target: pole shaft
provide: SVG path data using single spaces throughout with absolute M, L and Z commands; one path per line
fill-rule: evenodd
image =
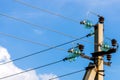
M 101 45 L 103 42 L 103 23 L 98 23 L 96 27 L 95 25 L 95 39 L 94 37 L 95 41 L 94 39 L 95 43 L 95 52 L 97 52 L 101 51 L 101 49 L 99 45 L 96 45 L 96 43 Z M 101 74 L 104 74 L 104 72 L 99 72 L 100 71 L 104 69 L 103 66 L 103 57 L 102 56 L 98 56 L 95 60 L 96 65 L 98 72 L 97 74 L 95 80 L 103 80 L 103 75 L 99 75 Z

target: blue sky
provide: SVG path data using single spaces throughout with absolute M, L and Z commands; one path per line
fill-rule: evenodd
M 80 21 L 87 18 L 88 19 L 95 23 L 97 22 L 97 18 L 96 16 L 92 14 L 88 14 L 89 11 L 92 11 L 102 15 L 105 17 L 105 22 L 104 27 L 105 31 L 104 33 L 104 37 L 114 38 L 118 40 L 118 42 L 120 42 L 119 23 L 120 19 L 119 14 L 120 10 L 119 5 L 120 1 L 118 0 L 110 0 L 112 1 L 104 0 L 53 0 L 20 0 L 32 5 L 51 11 L 55 13 L 59 13 L 60 14 L 78 21 Z M 0 0 L 0 12 L 1 14 L 5 14 L 19 18 L 38 25 L 47 27 L 76 37 L 81 37 L 91 32 L 91 30 L 89 29 L 85 29 L 84 26 L 83 26 L 76 22 L 69 20 L 41 11 L 37 9 L 32 8 L 19 3 L 14 0 Z M 35 27 L 31 25 L 26 24 L 3 16 L 0 16 L 0 23 L 1 27 L 0 32 L 1 32 L 13 35 L 22 38 L 46 44 L 52 46 L 60 44 L 68 41 L 73 40 L 73 39 L 60 34 L 43 29 Z M 90 43 L 81 40 L 61 47 L 59 48 L 64 48 L 67 52 L 55 49 L 24 59 L 19 61 L 14 62 L 15 65 L 20 68 L 24 70 L 49 63 L 52 62 L 62 59 L 68 55 L 67 50 L 72 47 L 77 45 L 76 44 L 76 43 L 80 43 L 85 45 L 85 49 L 84 52 L 88 55 L 94 51 L 93 41 L 93 37 L 88 38 L 84 39 L 93 43 Z M 0 34 L 0 45 L 7 49 L 8 50 L 10 54 L 12 59 L 13 59 L 29 54 L 40 51 L 44 49 L 47 49 L 49 47 L 46 47 L 19 40 L 5 36 Z M 36 69 L 37 74 L 48 74 L 53 73 L 51 74 L 59 75 L 63 74 L 82 69 L 88 65 L 89 61 L 81 58 L 79 58 L 74 62 L 64 62 L 53 65 L 37 70 Z M 118 60 L 119 60 L 120 55 L 119 54 L 119 49 L 118 52 L 113 55 L 112 60 L 112 66 L 110 67 L 106 67 L 105 65 L 105 80 L 117 80 L 119 75 L 120 69 L 120 64 Z M 69 76 L 62 78 L 59 79 L 61 80 L 82 80 L 84 73 L 83 71 L 82 73 L 80 73 Z M 105 41 L 109 42 L 110 41 L 105 38 Z

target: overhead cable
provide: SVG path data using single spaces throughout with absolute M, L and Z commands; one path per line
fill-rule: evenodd
M 20 40 L 34 44 L 46 47 L 52 47 L 52 46 L 45 44 L 37 42 L 30 40 L 29 40 L 22 38 L 9 34 L 1 32 L 0 31 L 0 35 L 1 35 L 9 37 Z M 61 48 L 57 48 L 55 49 L 66 51 L 65 49 Z
M 50 28 L 43 26 L 38 25 L 24 20 L 22 19 L 17 18 L 12 16 L 8 16 L 10 15 L 0 13 L 1 16 L 4 16 L 8 18 L 13 19 L 17 21 L 18 21 L 31 25 L 37 28 L 45 29 L 46 30 L 60 34 L 71 38 L 77 38 L 75 37 L 64 33 Z
M 11 19 L 15 19 L 14 20 L 22 22 L 33 26 L 36 27 L 44 29 L 57 33 L 65 36 L 73 39 L 79 38 L 74 36 L 58 31 L 53 29 L 51 29 L 47 27 L 42 26 L 35 24 L 32 23 L 24 20 L 22 19 L 21 19 L 11 16 L 4 14 L 0 13 L 1 16 L 4 16 Z M 91 41 L 83 40 L 81 40 L 89 43 L 92 43 L 93 44 Z
M 41 8 L 30 4 L 19 0 L 13 0 L 15 1 L 26 6 L 39 10 L 50 14 L 53 15 L 66 19 L 71 21 L 79 23 L 79 21 L 68 17 L 62 15 L 58 13 L 52 12 L 52 11 Z
M 0 78 L 0 80 L 1 80 L 15 76 L 17 76 L 17 75 L 25 73 L 30 71 L 35 70 L 49 66 L 55 64 L 62 62 L 64 60 L 61 60 L 57 61 L 47 64 L 40 66 L 30 69 L 20 72 L 6 76 Z
M 49 80 L 53 80 L 59 78 L 67 76 L 74 74 L 79 73 L 83 71 L 85 71 L 85 69 L 81 69 L 83 70 L 80 70 L 69 73 L 62 75 L 49 79 Z
M 54 46 L 43 50 L 30 54 L 24 56 L 19 58 L 14 59 L 10 61 L 0 64 L 1 65 L 9 63 L 16 61 L 21 60 L 25 58 L 26 58 L 39 54 L 53 49 L 60 47 L 73 42 L 80 40 L 86 37 L 88 37 L 89 33 L 88 35 L 84 36 L 80 38 L 79 38 L 66 42 L 65 43 Z

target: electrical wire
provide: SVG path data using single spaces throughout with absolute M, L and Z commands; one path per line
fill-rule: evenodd
M 20 74 L 22 74 L 30 71 L 35 70 L 49 66 L 55 64 L 62 62 L 64 60 L 61 60 L 57 61 L 47 64 L 40 66 L 30 69 L 20 72 L 10 75 L 2 77 L 0 79 L 1 80 L 11 77 L 16 76 Z
M 50 14 L 53 15 L 66 19 L 71 21 L 79 23 L 80 21 L 67 17 L 62 15 L 48 10 L 38 7 L 35 6 L 25 2 L 18 0 L 13 0 L 15 1 L 26 6 L 39 10 Z
M 85 69 L 81 69 L 83 70 L 80 70 L 69 73 L 62 75 L 49 79 L 49 80 L 53 80 L 59 78 L 67 76 L 74 74 L 79 73 L 83 71 L 85 71 Z
M 56 30 L 43 26 L 38 25 L 24 20 L 22 19 L 17 18 L 12 16 L 8 16 L 10 15 L 0 13 L 0 15 L 8 18 L 13 19 L 17 21 L 25 23 L 33 26 L 39 28 L 44 29 L 49 31 L 54 32 L 58 34 L 60 34 L 74 39 L 77 38 L 71 35 L 66 34 L 62 32 Z
M 15 17 L 4 14 L 0 13 L 1 16 L 5 16 L 5 17 L 13 19 L 17 21 L 18 21 L 31 25 L 35 27 L 41 28 L 54 32 L 65 36 L 73 39 L 79 38 L 68 34 L 66 34 L 62 32 L 58 31 L 45 27 L 35 24 L 29 22 L 21 19 L 19 19 Z M 93 44 L 93 42 L 86 40 L 81 40 L 92 44 Z M 96 42 L 95 45 L 98 45 Z
M 68 44 L 82 39 L 88 36 L 87 34 L 86 36 L 84 36 L 80 38 L 79 38 L 66 42 L 62 44 L 57 45 L 46 49 L 33 53 L 22 57 L 17 58 L 7 62 L 0 64 L 1 65 L 13 62 L 27 58 L 41 53 L 54 49 L 62 46 Z
M 66 36 L 71 38 L 76 39 L 77 37 L 70 35 L 66 34 L 62 32 L 57 31 L 46 27 L 40 26 L 36 24 L 31 23 L 27 21 L 20 19 L 19 19 L 15 17 L 4 14 L 2 14 L 0 13 L 1 16 L 5 16 L 5 17 L 13 19 L 27 24 L 37 27 L 45 29 L 59 34 Z M 4 33 L 0 32 L 0 34 L 14 38 L 21 40 L 22 40 L 36 44 L 42 45 L 43 46 L 50 47 L 50 46 L 40 43 L 28 40 L 18 38 L 18 37 Z M 82 40 L 90 43 L 93 43 L 91 42 L 86 40 Z
M 13 38 L 19 40 L 20 40 L 34 44 L 46 47 L 52 47 L 52 46 L 45 44 L 33 41 L 22 38 L 9 34 L 1 32 L 0 31 L 0 35 L 1 35 Z M 56 48 L 56 49 L 64 51 L 67 51 L 65 49 L 61 48 Z

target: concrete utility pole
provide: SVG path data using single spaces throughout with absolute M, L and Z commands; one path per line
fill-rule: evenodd
M 94 39 L 95 47 L 94 48 L 95 52 L 100 52 L 101 50 L 100 45 L 102 45 L 103 41 L 103 36 L 104 26 L 103 28 L 104 24 L 103 26 L 104 22 L 104 17 L 100 16 L 99 19 L 99 20 L 98 24 L 94 27 L 95 35 Z M 104 78 L 103 74 L 104 76 L 104 67 L 103 69 L 104 64 L 103 60 L 103 56 L 99 56 L 97 57 L 96 57 L 95 61 L 94 61 L 96 65 L 97 70 L 97 74 L 96 75 L 95 80 L 105 80 L 102 78 Z M 99 45 L 96 45 L 97 44 Z
M 109 46 L 104 44 L 103 35 L 104 37 L 104 17 L 98 15 L 99 19 L 99 20 L 97 24 L 93 26 L 94 28 L 94 35 L 95 33 L 94 40 L 94 53 L 92 53 L 92 57 L 88 59 L 91 60 L 95 63 L 90 63 L 86 69 L 86 72 L 84 76 L 83 80 L 104 80 L 104 65 L 110 66 L 111 62 L 110 63 L 111 58 L 111 54 L 116 52 L 119 46 L 116 40 L 114 39 L 111 40 L 111 42 L 112 46 L 110 48 Z M 86 26 L 91 27 L 92 25 L 91 23 L 84 21 L 82 21 L 81 24 L 88 25 Z M 108 62 L 104 62 L 103 58 L 104 56 L 108 56 L 107 57 Z
M 110 66 L 111 64 L 110 59 L 111 61 L 111 54 L 116 52 L 119 46 L 116 39 L 112 39 L 111 42 L 111 46 L 110 46 L 106 44 L 104 44 L 104 38 L 103 40 L 104 32 L 104 17 L 99 15 L 96 15 L 99 17 L 98 22 L 96 25 L 93 25 L 90 21 L 86 20 L 81 21 L 80 24 L 86 25 L 84 26 L 87 28 L 93 28 L 94 26 L 94 33 L 86 35 L 89 36 L 90 36 L 94 34 L 95 35 L 94 38 L 94 53 L 90 53 L 92 54 L 92 57 L 88 56 L 83 53 L 82 53 L 84 46 L 85 45 L 79 44 L 78 45 L 78 46 L 73 48 L 68 51 L 68 52 L 72 53 L 72 56 L 71 57 L 67 57 L 63 60 L 67 60 L 74 59 L 76 57 L 81 56 L 81 57 L 92 61 L 88 66 L 87 68 L 86 66 L 86 72 L 83 78 L 83 80 L 104 80 L 104 65 Z M 103 57 L 106 56 L 108 61 L 109 62 L 105 62 Z M 76 48 L 78 49 L 75 49 Z

